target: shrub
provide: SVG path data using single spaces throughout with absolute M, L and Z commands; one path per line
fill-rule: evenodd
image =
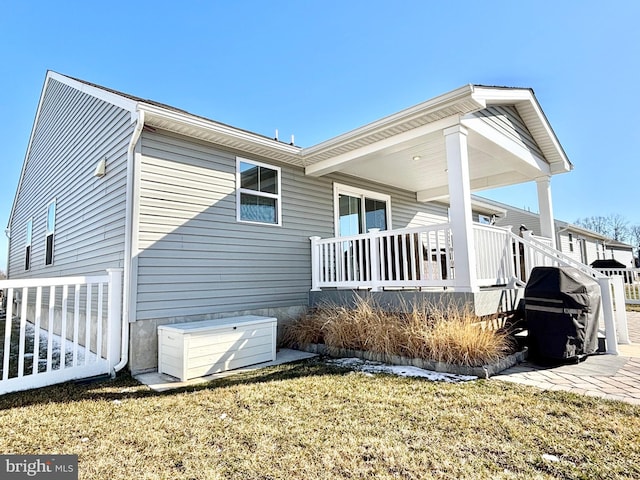
M 405 305 L 397 311 L 385 310 L 370 297 L 356 297 L 354 308 L 335 305 L 325 305 L 306 315 L 288 327 L 285 334 L 285 342 L 291 346 L 302 346 L 314 343 L 324 343 L 327 347 L 360 350 L 425 359 L 461 365 L 478 366 L 493 362 L 511 351 L 511 345 L 507 333 L 494 327 L 496 322 L 482 322 L 467 306 L 463 307 L 454 304 L 446 305 Z

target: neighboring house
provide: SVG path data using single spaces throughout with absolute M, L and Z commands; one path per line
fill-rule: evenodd
M 101 273 L 112 266 L 124 268 L 123 318 L 129 323 L 130 369 L 135 372 L 155 369 L 158 325 L 251 313 L 275 316 L 282 322 L 306 310 L 312 293 L 335 289 L 433 288 L 477 296 L 488 286 L 508 284 L 514 266 L 489 254 L 502 244 L 491 239 L 504 233 L 485 224 L 500 216 L 504 208 L 470 197 L 473 191 L 535 181 L 538 188 L 542 235 L 555 236 L 549 177 L 572 169 L 531 89 L 467 85 L 311 147 L 303 148 L 53 72 L 47 73 L 8 225 L 10 233 L 8 275 L 12 279 Z M 372 251 L 364 237 L 377 239 L 380 250 Z M 383 273 L 370 269 L 377 264 Z
M 557 249 L 583 264 L 590 265 L 597 260 L 614 259 L 623 264 L 628 268 L 633 267 L 633 246 L 612 239 L 574 224 L 555 219 L 555 240 Z M 540 216 L 539 214 L 495 201 L 478 197 L 478 199 L 496 208 L 503 208 L 504 214 L 495 217 L 495 225 L 502 226 L 511 226 L 515 232 L 523 225 L 535 235 L 541 235 Z

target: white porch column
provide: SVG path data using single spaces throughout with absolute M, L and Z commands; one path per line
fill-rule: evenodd
M 552 203 L 550 182 L 551 178 L 550 176 L 544 176 L 536 178 L 538 201 L 540 215 L 540 235 L 551 239 L 553 249 L 557 248 Z
M 476 272 L 476 255 L 473 229 L 467 139 L 467 130 L 459 124 L 444 130 L 446 154 L 447 158 L 449 194 L 450 200 L 450 220 L 453 244 L 456 289 L 460 291 L 469 291 L 474 292 L 479 290 Z

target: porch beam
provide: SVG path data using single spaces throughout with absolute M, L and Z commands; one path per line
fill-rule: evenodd
M 310 165 L 305 168 L 305 174 L 309 176 L 317 177 L 334 172 L 339 170 L 348 163 L 352 161 L 404 143 L 419 139 L 424 136 L 446 128 L 459 122 L 459 116 L 452 116 L 413 129 L 363 146 L 358 148 L 317 162 Z
M 475 191 L 503 186 L 506 186 L 527 181 L 527 178 L 522 176 L 520 172 L 513 171 L 504 173 L 472 179 L 470 182 L 471 191 Z M 423 190 L 416 192 L 416 199 L 420 202 L 426 202 L 446 199 L 449 194 L 449 189 L 447 185 Z
M 461 120 L 462 125 L 466 127 L 507 151 L 522 160 L 525 163 L 520 167 L 529 167 L 539 175 L 547 174 L 551 175 L 551 168 L 549 163 L 534 152 L 517 143 L 509 138 L 481 119 L 479 118 L 468 117 Z
M 468 131 L 461 124 L 443 130 L 447 161 L 450 204 L 450 222 L 452 234 L 453 246 L 456 290 L 461 291 L 474 292 L 479 291 L 479 287 L 475 268 L 476 262 L 472 216 L 471 195 L 467 139 Z
M 553 249 L 557 248 L 554 219 L 553 213 L 551 191 L 551 175 L 546 175 L 536 178 L 536 182 L 538 199 L 538 203 L 540 215 L 540 235 L 551 239 Z

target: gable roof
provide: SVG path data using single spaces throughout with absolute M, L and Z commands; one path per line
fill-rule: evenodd
M 462 117 L 492 105 L 507 105 L 514 106 L 542 151 L 552 174 L 571 170 L 572 166 L 541 109 L 531 88 L 495 87 L 469 84 L 310 147 L 304 148 L 206 118 L 166 104 L 135 96 L 86 81 L 48 70 L 42 91 L 9 221 L 9 225 L 22 180 L 42 102 L 50 81 L 55 80 L 130 111 L 134 122 L 140 112 L 144 112 L 144 123 L 149 126 L 170 131 L 262 157 L 306 168 L 307 174 L 312 174 L 328 162 L 351 152 L 358 155 L 368 146 L 404 141 L 408 137 L 416 137 L 426 129 L 434 128 L 443 120 Z

